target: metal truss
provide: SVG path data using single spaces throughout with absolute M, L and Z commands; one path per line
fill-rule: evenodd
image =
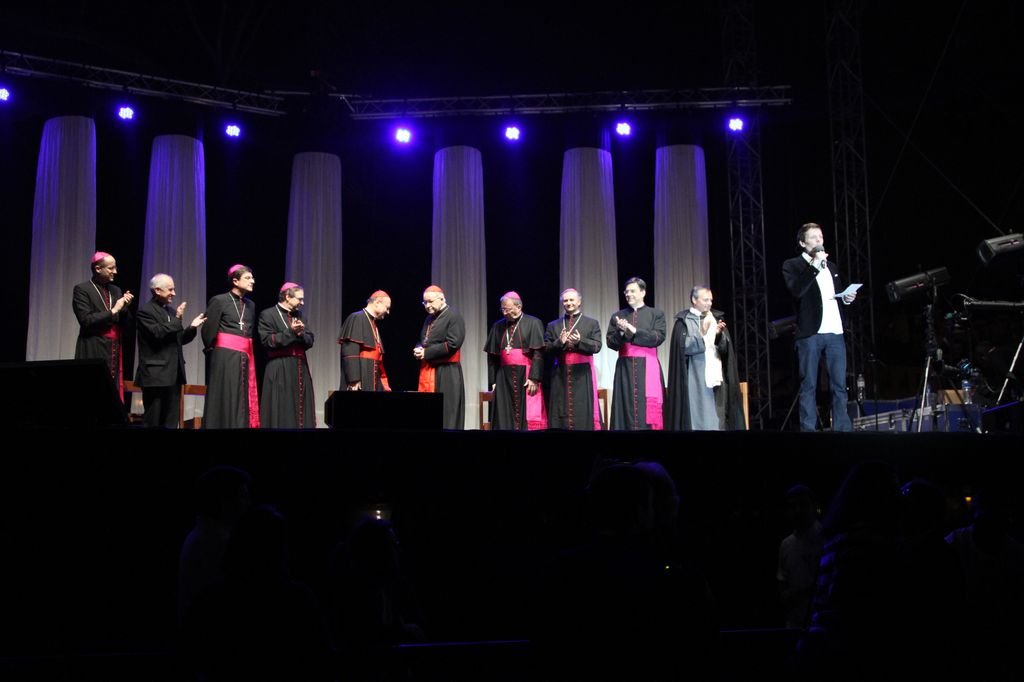
M 863 11 L 863 0 L 833 0 L 828 3 L 827 30 L 827 61 L 829 109 L 831 134 L 834 211 L 840 265 L 846 281 L 866 283 L 868 295 L 859 298 L 857 304 L 847 309 L 848 377 L 855 377 L 866 370 L 874 344 L 874 317 L 868 194 L 863 82 L 861 77 L 860 22 Z
M 765 249 L 760 138 L 756 123 L 749 122 L 742 134 L 731 135 L 728 145 L 728 180 L 730 237 L 732 272 L 733 313 L 737 322 L 732 328 L 739 360 L 748 385 L 749 422 L 751 428 L 763 428 L 772 414 L 770 348 Z
M 766 256 L 764 232 L 764 209 L 759 125 L 756 117 L 747 115 L 743 132 L 728 134 L 728 179 L 730 242 L 732 257 L 732 280 L 733 314 L 737 322 L 732 328 L 737 348 L 740 370 L 748 385 L 749 427 L 763 429 L 772 415 L 772 390 L 766 270 Z M 727 84 L 757 90 L 757 66 L 753 3 L 748 0 L 731 0 L 723 5 L 723 43 L 726 57 L 725 70 Z
M 559 114 L 582 112 L 646 111 L 780 106 L 790 104 L 789 86 L 773 86 L 762 88 L 733 88 L 727 87 L 678 90 L 613 91 L 584 93 L 558 93 L 432 98 L 407 98 L 375 99 L 351 95 L 330 95 L 342 100 L 351 112 L 351 118 L 358 120 L 460 116 Z
M 274 95 L 249 92 L 100 67 L 19 53 L 0 51 L 0 71 L 15 75 L 75 82 L 91 87 L 121 91 L 139 95 L 151 96 L 234 110 L 273 116 L 285 115 L 284 98 Z

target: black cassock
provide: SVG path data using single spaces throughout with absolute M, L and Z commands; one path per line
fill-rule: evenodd
M 434 316 L 429 316 L 425 319 L 420 337 L 424 353 L 420 372 L 419 391 L 424 392 L 437 392 L 443 394 L 443 429 L 464 429 L 465 415 L 465 390 L 463 373 L 458 354 L 465 339 L 465 324 L 461 315 L 449 306 Z M 431 367 L 434 371 L 432 387 L 426 377 Z
M 646 357 L 625 357 L 620 354 L 616 364 L 613 387 L 614 391 L 610 429 L 634 430 L 661 429 L 663 422 L 663 403 L 664 387 L 660 365 L 655 354 L 650 366 Z M 609 348 L 620 352 L 627 343 L 645 349 L 655 349 L 666 339 L 666 321 L 663 311 L 647 305 L 635 310 L 629 307 L 619 310 L 611 317 L 606 335 L 606 341 Z M 625 319 L 637 329 L 635 334 L 621 332 L 616 325 L 616 318 Z
M 539 318 L 524 314 L 513 323 L 503 318 L 490 327 L 484 350 L 488 355 L 488 385 L 495 385 L 495 391 L 491 409 L 491 423 L 493 429 L 521 430 L 546 428 L 546 417 L 543 413 L 543 397 L 540 391 L 530 401 L 525 384 L 527 377 L 539 384 L 543 380 L 544 328 Z M 529 359 L 529 365 L 517 365 L 503 364 L 502 355 L 510 356 L 509 351 L 520 350 Z
M 545 331 L 545 348 L 551 361 L 549 376 L 545 386 L 549 427 L 573 430 L 597 430 L 603 427 L 599 407 L 596 402 L 596 378 L 592 370 L 592 362 L 568 362 L 567 353 L 592 357 L 603 348 L 599 322 L 580 313 L 571 318 L 563 316 L 547 324 Z M 580 340 L 566 348 L 560 341 L 562 329 L 579 331 Z
M 267 353 L 267 361 L 264 373 L 260 406 L 261 426 L 267 428 L 315 428 L 315 400 L 313 386 L 305 351 L 313 346 L 315 336 L 307 327 L 301 335 L 296 335 L 291 329 L 292 313 L 278 304 L 261 312 L 258 322 L 258 330 L 260 341 Z
M 687 332 L 685 318 L 688 308 L 677 313 L 671 340 L 667 396 L 665 406 L 665 429 L 682 430 L 691 430 L 688 390 L 688 366 L 685 351 Z M 715 346 L 723 365 L 723 383 L 715 389 L 715 404 L 721 430 L 742 430 L 747 428 L 740 394 L 736 353 L 727 327 L 717 335 Z M 711 310 L 717 322 L 723 317 L 723 311 Z
M 363 391 L 386 391 L 390 389 L 383 363 L 383 349 L 375 319 L 372 323 L 367 311 L 363 309 L 349 315 L 343 323 L 338 341 L 341 345 L 342 391 L 349 385 L 359 381 Z M 367 355 L 377 355 L 376 359 Z
M 240 298 L 228 292 L 211 298 L 206 309 L 207 320 L 202 326 L 201 333 L 207 358 L 207 391 L 203 421 L 204 428 L 246 428 L 258 425 L 258 404 L 255 381 L 250 382 L 250 377 L 254 376 L 255 368 L 250 373 L 250 359 L 246 353 L 229 348 L 215 347 L 217 336 L 223 334 L 252 340 L 255 329 L 255 304 L 247 298 Z
M 120 392 L 123 388 L 123 345 L 124 331 L 131 319 L 130 312 L 127 306 L 116 314 L 111 312 L 111 308 L 122 295 L 121 289 L 113 284 L 101 284 L 90 280 L 75 285 L 73 289 L 73 311 L 80 326 L 75 349 L 75 359 L 100 359 L 105 362 L 115 385 Z M 111 338 L 110 332 L 115 329 L 121 332 L 117 339 Z

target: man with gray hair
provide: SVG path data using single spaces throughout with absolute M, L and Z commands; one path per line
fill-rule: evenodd
M 488 383 L 494 392 L 491 416 L 492 428 L 496 430 L 539 430 L 547 428 L 547 418 L 542 389 L 544 350 L 544 325 L 539 319 L 523 312 L 523 302 L 518 293 L 509 290 L 500 299 L 502 318 L 491 326 L 483 351 L 488 354 Z
M 746 428 L 739 388 L 737 365 L 733 344 L 721 311 L 712 309 L 713 293 L 707 286 L 695 286 L 691 291 L 691 307 L 679 312 L 676 316 L 671 342 L 665 422 L 665 428 L 675 430 L 733 430 Z
M 187 383 L 182 346 L 192 341 L 196 336 L 198 328 L 206 321 L 206 315 L 202 313 L 195 317 L 186 329 L 183 325 L 183 316 L 188 303 L 184 302 L 174 307 L 172 303 L 176 295 L 175 282 L 169 275 L 161 273 L 152 277 L 149 286 L 153 297 L 144 305 L 140 306 L 137 315 L 137 336 L 139 355 L 136 384 L 142 388 L 144 409 L 144 422 L 147 427 L 177 428 L 180 420 L 180 386 Z

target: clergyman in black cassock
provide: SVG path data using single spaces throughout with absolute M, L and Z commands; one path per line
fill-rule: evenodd
M 381 391 L 391 391 L 383 362 L 384 352 L 378 325 L 390 312 L 391 298 L 386 292 L 379 290 L 371 294 L 364 308 L 348 316 L 342 326 L 338 341 L 341 346 L 342 388 L 346 390 Z
M 135 296 L 127 291 L 123 294 L 113 282 L 117 274 L 116 260 L 109 253 L 98 251 L 91 259 L 92 279 L 74 285 L 72 307 L 80 327 L 75 350 L 75 359 L 100 359 L 105 362 L 120 397 L 124 395 L 122 344 L 123 329 L 130 319 L 129 306 Z
M 661 430 L 663 426 L 664 383 L 656 349 L 666 339 L 666 322 L 664 313 L 660 309 L 644 305 L 647 284 L 641 279 L 635 277 L 627 280 L 624 295 L 628 305 L 612 315 L 606 335 L 607 347 L 619 352 L 614 375 L 611 429 L 624 430 Z
M 206 310 L 207 318 L 201 333 L 207 358 L 207 391 L 204 414 L 204 428 L 259 428 L 259 406 L 253 350 L 253 338 L 255 330 L 255 304 L 244 295 L 252 292 L 255 280 L 251 269 L 243 265 L 234 265 L 229 270 L 231 289 L 210 299 Z
M 521 299 L 516 292 L 508 292 L 500 298 L 503 318 L 492 325 L 483 349 L 488 355 L 488 382 L 495 392 L 491 408 L 491 423 L 494 430 L 537 430 L 547 428 L 546 408 L 541 390 L 544 367 L 544 327 L 539 319 L 523 313 Z
M 437 285 L 431 285 L 423 292 L 423 305 L 428 315 L 424 321 L 420 336 L 420 342 L 413 350 L 414 356 L 420 360 L 418 392 L 435 392 L 443 394 L 442 428 L 460 430 L 464 428 L 465 418 L 465 391 L 464 378 L 460 360 L 460 351 L 465 339 L 465 323 L 461 315 L 447 304 L 444 292 Z
M 582 298 L 577 290 L 570 288 L 562 292 L 560 299 L 566 314 L 550 323 L 545 328 L 545 347 L 550 363 L 550 372 L 545 387 L 549 427 L 573 430 L 600 430 L 603 426 L 597 392 L 597 381 L 593 356 L 603 348 L 599 321 L 582 314 Z
M 262 387 L 260 407 L 261 426 L 265 428 L 315 428 L 316 424 L 314 390 L 306 352 L 314 344 L 314 334 L 307 327 L 301 315 L 304 302 L 304 289 L 296 283 L 286 282 L 279 291 L 279 303 L 261 312 L 258 321 L 258 330 L 260 341 L 266 351 L 267 359 Z

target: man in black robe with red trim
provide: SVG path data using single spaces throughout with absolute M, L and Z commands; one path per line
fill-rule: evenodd
M 260 406 L 261 426 L 267 428 L 316 428 L 314 391 L 306 351 L 314 344 L 314 334 L 306 326 L 301 314 L 304 303 L 304 288 L 295 282 L 286 282 L 279 291 L 279 303 L 261 312 L 258 322 L 259 337 L 267 355 Z
M 656 348 L 666 339 L 666 322 L 664 313 L 659 309 L 645 305 L 646 283 L 637 276 L 626 281 L 624 296 L 628 305 L 612 315 L 606 335 L 607 347 L 619 352 L 614 375 L 611 429 L 622 430 L 661 430 L 663 426 L 664 383 Z
M 447 304 L 443 289 L 432 284 L 423 293 L 423 306 L 428 315 L 423 324 L 418 345 L 414 347 L 413 354 L 420 362 L 418 392 L 435 392 L 443 394 L 443 413 L 442 426 L 446 429 L 463 430 L 465 421 L 465 391 L 464 378 L 460 360 L 460 351 L 465 339 L 465 323 L 461 315 Z
M 582 298 L 577 290 L 570 288 L 562 292 L 561 301 L 565 315 L 549 323 L 545 330 L 545 349 L 553 363 L 545 391 L 547 399 L 549 427 L 573 430 L 601 430 L 603 426 L 597 392 L 597 379 L 594 367 L 594 355 L 602 349 L 601 331 L 598 321 L 582 314 Z
M 488 355 L 488 383 L 494 392 L 494 399 L 491 408 L 491 423 L 494 430 L 537 430 L 547 428 L 546 409 L 541 388 L 544 366 L 544 327 L 539 319 L 523 313 L 521 297 L 511 290 L 501 297 L 500 302 L 503 318 L 490 327 L 484 350 Z
M 342 326 L 338 341 L 341 346 L 342 386 L 344 390 L 391 391 L 383 362 L 384 352 L 378 325 L 390 312 L 391 298 L 385 291 L 379 290 L 371 294 L 367 301 L 365 308 L 348 316 Z
M 253 291 L 255 280 L 252 270 L 247 266 L 237 263 L 227 270 L 232 289 L 210 299 L 206 311 L 207 319 L 201 333 L 207 358 L 207 391 L 203 421 L 204 428 L 257 428 L 261 425 L 253 348 L 256 315 L 255 304 L 245 296 Z
M 113 282 L 117 274 L 116 260 L 109 253 L 98 251 L 92 256 L 91 265 L 93 273 L 91 280 L 74 285 L 72 308 L 80 326 L 74 359 L 100 359 L 104 361 L 122 400 L 124 395 L 122 346 L 123 328 L 131 318 L 128 307 L 135 297 L 129 290 L 123 293 Z

